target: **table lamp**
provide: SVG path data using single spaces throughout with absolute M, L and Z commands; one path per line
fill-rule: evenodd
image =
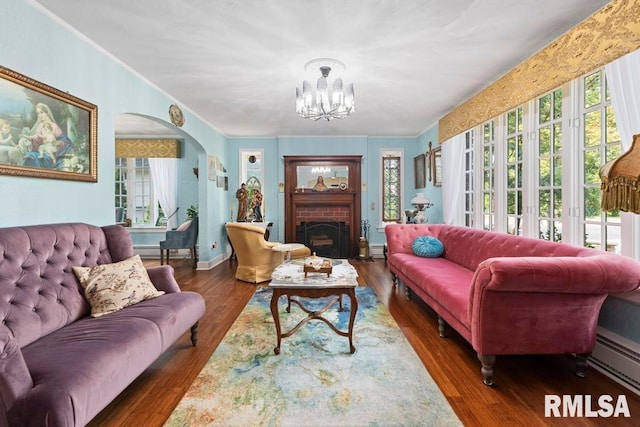
M 424 212 L 424 209 L 434 205 L 424 196 L 424 193 L 417 193 L 415 197 L 411 200 L 411 204 L 415 206 L 418 210 L 418 211 L 414 218 L 414 223 L 420 224 L 423 223 L 427 223 L 427 217 Z

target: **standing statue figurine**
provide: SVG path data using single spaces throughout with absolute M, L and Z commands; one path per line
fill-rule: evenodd
M 238 199 L 238 203 L 237 222 L 244 222 L 247 220 L 248 208 L 248 191 L 246 188 L 246 184 L 242 183 L 240 188 L 236 192 L 236 198 Z
M 260 190 L 256 188 L 253 191 L 253 197 L 252 201 L 253 205 L 253 216 L 254 220 L 259 222 L 263 221 L 263 216 L 261 210 L 263 200 L 263 196 Z

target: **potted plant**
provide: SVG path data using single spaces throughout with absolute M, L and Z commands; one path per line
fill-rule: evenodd
M 198 216 L 198 208 L 193 205 L 191 205 L 187 210 L 186 212 L 187 218 L 192 219 Z

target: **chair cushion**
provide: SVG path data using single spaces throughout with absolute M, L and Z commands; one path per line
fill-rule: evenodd
M 444 250 L 444 246 L 440 240 L 432 236 L 420 236 L 413 241 L 412 248 L 414 253 L 419 256 L 432 258 L 439 257 L 443 254 Z
M 162 295 L 165 291 L 159 291 L 154 287 L 138 254 L 134 256 L 114 264 L 104 264 L 92 267 L 73 267 L 73 270 L 84 290 L 85 295 L 91 307 L 91 317 L 97 317 L 111 313 L 144 300 Z
M 190 226 L 191 222 L 191 220 L 188 220 L 181 224 L 176 230 L 179 231 L 184 231 Z

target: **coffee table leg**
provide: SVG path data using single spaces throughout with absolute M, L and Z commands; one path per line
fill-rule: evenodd
M 355 353 L 355 348 L 353 344 L 353 328 L 357 311 L 358 306 L 358 302 L 355 293 L 355 289 L 350 289 L 347 293 L 350 300 L 350 317 L 349 322 L 348 333 L 350 349 L 350 353 Z
M 279 315 L 278 305 L 278 301 L 280 297 L 280 292 L 278 289 L 274 289 L 273 292 L 270 307 L 276 328 L 277 340 L 277 345 L 274 349 L 274 353 L 278 355 L 280 354 L 281 334 L 281 329 Z

